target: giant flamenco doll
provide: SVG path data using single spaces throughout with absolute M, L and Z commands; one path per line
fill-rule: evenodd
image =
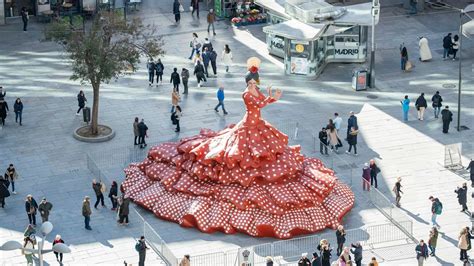
M 150 149 L 147 157 L 143 162 L 133 163 L 125 169 L 126 177 L 122 187 L 128 197 L 138 204 L 151 211 L 160 218 L 175 222 L 185 227 L 195 227 L 204 232 L 209 233 L 219 231 L 229 234 L 240 232 L 259 237 L 291 238 L 296 235 L 314 232 L 328 228 L 336 228 L 355 202 L 353 192 L 335 176 L 333 171 L 325 167 L 319 159 L 306 157 L 301 154 L 299 146 L 288 146 L 288 137 L 261 118 L 261 109 L 267 105 L 278 101 L 283 92 L 277 90 L 273 93 L 269 87 L 265 96 L 257 87 L 258 69 L 254 65 L 246 76 L 247 87 L 242 95 L 247 112 L 239 123 L 230 125 L 221 131 L 202 129 L 198 135 L 182 139 L 178 142 L 163 143 Z

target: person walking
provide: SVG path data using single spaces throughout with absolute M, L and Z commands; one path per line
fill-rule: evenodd
M 197 17 L 199 20 L 199 0 L 191 0 L 192 14 L 193 17 L 195 12 L 197 13 Z
M 194 56 L 193 61 L 193 62 L 195 66 L 198 62 L 198 61 L 202 63 L 203 62 L 203 58 L 200 52 L 198 52 L 200 51 L 196 52 L 195 57 Z
M 89 196 L 85 196 L 82 206 L 82 214 L 84 217 L 85 229 L 88 230 L 92 230 L 92 228 L 90 226 L 90 217 L 92 213 L 90 206 L 90 198 Z
M 442 212 L 442 208 L 443 208 L 442 204 L 439 200 L 438 198 L 434 198 L 433 196 L 430 196 L 429 199 L 432 203 L 431 208 L 432 217 L 431 218 L 432 225 L 437 227 L 439 229 L 440 227 L 436 220 L 438 215 L 440 215 Z
M 173 73 L 171 74 L 170 81 L 173 85 L 173 89 L 177 91 L 179 94 L 179 90 L 180 78 L 179 73 L 177 73 L 177 69 L 176 66 L 173 70 Z
M 420 240 L 419 244 L 415 247 L 417 262 L 418 260 L 418 266 L 423 266 L 425 259 L 426 261 L 429 256 L 428 255 L 428 248 L 426 244 L 425 244 L 423 240 Z
M 98 204 L 99 206 L 99 202 L 101 203 L 102 207 L 106 207 L 104 201 L 104 197 L 103 192 L 105 192 L 105 188 L 104 190 L 103 187 L 102 182 L 97 182 L 96 178 L 95 180 L 94 178 L 92 181 L 92 187 L 95 193 L 96 197 L 96 201 L 94 205 L 94 208 L 97 209 Z
M 191 266 L 190 261 L 190 255 L 184 255 L 180 262 L 179 266 Z
M 218 56 L 215 50 L 210 50 L 209 53 L 209 57 L 211 65 L 213 72 L 214 77 L 218 76 L 217 75 L 217 56 Z
M 462 187 L 460 187 L 458 186 L 457 188 L 454 192 L 457 194 L 458 202 L 462 207 L 461 213 L 462 212 L 468 211 L 467 202 L 467 183 L 463 183 Z
M 320 147 L 320 153 L 323 154 L 328 155 L 328 135 L 325 127 L 323 127 L 319 133 Z M 323 149 L 324 147 L 324 151 L 323 153 Z
M 174 0 L 173 5 L 173 13 L 175 17 L 175 21 L 176 25 L 178 25 L 180 21 L 181 17 L 180 13 L 183 11 L 184 11 L 184 9 L 180 3 L 179 0 Z
M 471 183 L 471 187 L 474 187 L 474 159 L 471 158 L 471 160 L 469 164 L 466 168 L 466 171 L 470 170 L 470 177 Z
M 197 65 L 196 63 L 194 70 L 194 75 L 195 75 L 197 79 L 198 87 L 201 87 L 201 81 L 207 82 L 205 75 L 205 71 L 203 66 L 200 61 L 197 61 Z
M 184 89 L 183 95 L 184 94 L 188 94 L 188 86 L 189 74 L 189 70 L 185 69 L 187 68 L 182 68 L 181 74 L 181 78 Z
M 341 255 L 346 239 L 346 233 L 343 226 L 341 225 L 339 225 L 336 231 L 337 248 L 336 252 L 337 256 Z
M 411 10 L 409 14 L 412 15 L 416 15 L 417 13 L 417 8 L 418 0 L 409 0 L 410 2 L 409 1 L 411 9 Z
M 336 130 L 333 124 L 331 124 L 326 127 L 326 132 L 328 137 L 329 143 L 331 150 L 336 152 L 337 154 L 338 152 L 338 148 L 341 147 L 339 138 Z
M 0 174 L 0 202 L 1 208 L 4 208 L 5 206 L 5 198 L 9 197 L 10 195 L 10 193 L 8 189 L 9 185 L 9 181 L 6 179 L 4 179 Z
M 160 59 L 158 59 L 154 66 L 155 67 L 156 77 L 156 86 L 159 86 L 157 85 L 162 84 L 162 78 L 164 70 L 164 66 Z
M 112 211 L 116 211 L 117 209 L 117 200 L 118 190 L 118 186 L 116 181 L 112 181 L 112 183 L 109 192 L 108 196 L 112 204 L 112 208 L 111 209 Z
M 207 47 L 204 47 L 203 49 L 202 58 L 204 66 L 205 74 L 207 78 L 209 78 L 209 74 L 208 69 L 210 61 L 210 54 Z
M 442 132 L 446 134 L 448 133 L 449 129 L 450 122 L 452 121 L 453 113 L 449 110 L 449 106 L 445 106 L 445 110 L 444 108 L 441 112 L 443 127 Z
M 147 66 L 149 77 L 149 86 L 151 87 L 154 82 L 155 66 L 154 60 L 151 58 L 150 58 L 147 64 Z
M 15 121 L 17 124 L 19 119 L 19 125 L 22 126 L 22 118 L 23 104 L 20 98 L 17 98 L 14 104 Z
M 178 104 L 176 107 L 176 110 L 174 114 L 174 118 L 176 123 L 176 127 L 175 132 L 180 132 L 180 119 L 182 115 L 182 110 L 180 106 Z
M 460 250 L 460 260 L 463 261 L 468 260 L 467 250 L 468 248 L 468 244 L 467 240 L 468 236 L 468 232 L 466 228 L 463 228 L 460 233 L 458 239 L 458 247 Z
M 407 49 L 403 44 L 400 51 L 401 63 L 401 70 L 405 72 L 407 71 L 406 67 L 408 60 L 408 53 Z
M 139 129 L 138 131 L 139 118 L 137 117 L 135 117 L 133 124 L 134 140 L 134 145 L 139 145 Z
M 370 174 L 371 170 L 368 163 L 365 163 L 363 168 L 362 171 L 362 178 L 363 190 L 365 190 L 370 191 L 370 181 L 371 177 Z
M 421 93 L 421 94 L 417 99 L 415 103 L 415 106 L 417 110 L 418 116 L 418 120 L 423 121 L 424 117 L 424 113 L 427 107 L 427 102 L 424 96 L 424 93 Z
M 5 124 L 5 120 L 9 111 L 9 108 L 7 102 L 3 100 L 5 99 L 0 99 L 0 117 L 3 127 Z
M 229 69 L 233 62 L 233 56 L 230 48 L 228 44 L 225 44 L 224 50 L 222 51 L 221 58 L 225 66 L 226 72 L 227 74 L 229 71 Z
M 15 183 L 19 176 L 18 173 L 13 164 L 10 164 L 8 168 L 7 168 L 4 177 L 8 180 L 12 187 L 12 194 L 17 194 L 16 190 L 15 189 Z
M 49 203 L 45 197 L 43 197 L 42 200 L 39 205 L 38 209 L 42 219 L 42 223 L 43 223 L 50 220 L 49 219 L 50 211 L 52 210 L 53 206 L 50 202 Z
M 443 39 L 443 60 L 446 60 L 450 58 L 449 55 L 451 52 L 452 46 L 452 42 L 451 33 L 448 33 Z
M 442 106 L 442 102 L 443 100 L 441 96 L 440 95 L 439 91 L 435 91 L 437 92 L 432 96 L 432 107 L 434 108 L 434 112 L 435 118 L 439 118 L 438 117 L 440 113 L 440 110 Z
M 352 250 L 351 248 L 351 253 L 354 254 L 354 259 L 356 266 L 360 266 L 362 265 L 363 253 L 363 249 L 360 243 L 358 242 L 354 244 L 351 244 Z
M 397 177 L 397 180 L 392 189 L 392 190 L 395 194 L 396 198 L 395 197 L 396 205 L 396 206 L 400 208 L 401 206 L 400 202 L 401 198 L 401 194 L 403 193 L 401 190 L 402 185 L 401 184 L 401 177 Z
M 403 115 L 403 119 L 405 122 L 408 121 L 408 116 L 410 100 L 409 101 L 408 95 L 405 95 L 403 100 L 401 101 L 400 102 L 402 106 Z
M 224 87 L 222 86 L 221 85 L 217 91 L 217 96 L 218 104 L 214 107 L 215 112 L 219 112 L 218 109 L 220 107 L 222 107 L 222 112 L 223 110 L 224 115 L 226 115 L 228 114 L 226 110 L 225 111 L 224 100 L 225 97 L 224 92 Z
M 370 173 L 370 184 L 376 188 L 378 187 L 377 182 L 377 176 L 379 172 L 380 174 L 380 169 L 375 162 L 374 158 L 369 161 L 369 166 L 371 170 Z M 375 183 L 375 187 L 374 185 Z
M 456 60 L 456 56 L 457 52 L 459 49 L 459 36 L 457 35 L 455 35 L 452 40 L 452 47 L 453 61 Z
M 202 45 L 202 49 L 203 51 L 206 47 L 209 52 L 213 50 L 213 46 L 210 40 L 206 37 L 203 44 Z
M 146 244 L 145 237 L 143 236 L 141 236 L 136 245 L 136 247 L 135 247 L 139 254 L 139 260 L 138 264 L 139 266 L 143 266 L 145 265 L 146 251 L 148 248 Z
M 439 233 L 436 227 L 432 227 L 429 234 L 428 246 L 431 251 L 430 255 L 432 256 L 436 256 L 435 252 L 436 252 L 437 241 L 438 237 L 438 233 Z
M 62 243 L 60 244 L 64 244 L 65 243 L 61 236 L 61 235 L 57 234 L 52 244 L 53 248 L 56 244 Z M 63 253 L 54 252 L 53 250 L 54 255 L 55 253 L 56 260 L 61 263 L 62 263 L 63 257 Z
M 22 19 L 23 25 L 23 31 L 26 32 L 27 32 L 27 28 L 29 19 L 29 15 L 27 10 L 26 7 L 22 7 L 20 13 Z
M 180 97 L 178 93 L 174 90 L 173 89 L 171 97 L 172 103 L 171 113 L 173 113 L 180 100 Z
M 33 240 L 31 236 L 29 237 L 25 237 L 24 240 L 22 252 L 24 255 L 27 261 L 27 266 L 33 266 L 33 250 L 35 249 L 35 245 Z
M 128 225 L 129 221 L 129 210 L 130 198 L 126 197 L 123 194 L 121 197 L 121 201 L 119 209 L 119 219 L 118 223 L 121 225 Z
M 4 88 L 1 86 L 0 87 L 0 100 L 4 100 L 4 98 L 6 95 L 6 89 L 2 89 Z
M 78 95 L 77 94 L 78 105 L 79 107 L 76 113 L 76 116 L 79 116 L 80 114 L 81 108 L 82 110 L 85 106 L 85 102 L 86 104 L 87 100 L 83 91 L 81 89 Z
M 25 203 L 25 209 L 28 217 L 29 223 L 36 227 L 36 213 L 38 209 L 38 205 L 36 201 L 32 196 L 30 193 L 29 195 L 27 195 Z
M 193 38 L 190 43 L 190 46 L 192 49 L 191 55 L 189 56 L 189 60 L 193 60 L 192 59 L 195 52 L 198 53 L 201 47 L 201 43 L 199 42 L 197 33 L 194 33 L 192 34 Z M 199 0 L 194 0 L 197 2 Z
M 214 24 L 216 20 L 216 16 L 214 11 L 215 10 L 211 8 L 208 13 L 207 16 L 207 21 L 208 25 L 207 30 L 208 34 L 210 34 L 210 27 L 212 26 L 213 33 L 214 37 L 216 35 L 215 28 Z
M 334 112 L 334 117 L 333 122 L 335 127 L 336 129 L 338 133 L 340 129 L 342 124 L 342 119 L 337 112 L 335 114 Z
M 147 126 L 144 122 L 144 119 L 141 119 L 141 122 L 137 125 L 139 134 L 139 144 L 142 149 L 146 147 L 147 145 L 145 141 L 145 138 L 148 137 L 147 130 L 148 132 L 148 128 Z
M 353 127 L 352 127 L 350 132 L 349 133 L 347 140 L 347 141 L 349 145 L 349 149 L 345 152 L 350 155 L 352 147 L 354 148 L 354 155 L 357 156 L 357 136 L 359 131 Z
M 347 132 L 346 136 L 347 134 L 346 140 L 349 136 L 349 132 L 350 133 L 352 127 L 354 127 L 357 131 L 358 129 L 358 127 L 357 118 L 352 110 L 349 114 L 348 123 Z
M 425 62 L 431 60 L 432 58 L 431 50 L 430 49 L 428 39 L 425 37 L 420 37 L 419 42 L 419 52 L 420 56 L 419 59 L 421 62 Z

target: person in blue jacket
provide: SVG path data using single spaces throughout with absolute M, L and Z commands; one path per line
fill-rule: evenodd
M 225 111 L 224 102 L 224 97 L 225 99 L 224 91 L 224 87 L 222 86 L 220 86 L 217 92 L 217 95 L 218 103 L 214 109 L 217 113 L 218 111 L 218 107 L 220 107 L 221 106 L 224 113 L 224 115 L 226 115 L 228 114 L 226 110 Z
M 408 95 L 405 95 L 404 99 L 401 101 L 400 102 L 402 106 L 403 114 L 403 119 L 404 121 L 408 121 L 408 115 L 410 100 L 408 99 Z

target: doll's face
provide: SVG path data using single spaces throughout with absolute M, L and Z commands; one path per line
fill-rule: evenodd
M 257 83 L 254 79 L 250 79 L 252 80 L 248 81 L 248 87 L 251 89 L 256 89 Z

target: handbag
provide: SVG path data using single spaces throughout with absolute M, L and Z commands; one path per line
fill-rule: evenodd
M 405 70 L 407 71 L 411 71 L 412 70 L 414 66 L 411 62 L 412 61 L 407 61 L 405 66 Z
M 179 12 L 184 12 L 184 8 L 180 3 L 179 8 Z
M 189 8 L 189 9 L 192 13 L 193 10 L 193 8 L 192 4 Z

